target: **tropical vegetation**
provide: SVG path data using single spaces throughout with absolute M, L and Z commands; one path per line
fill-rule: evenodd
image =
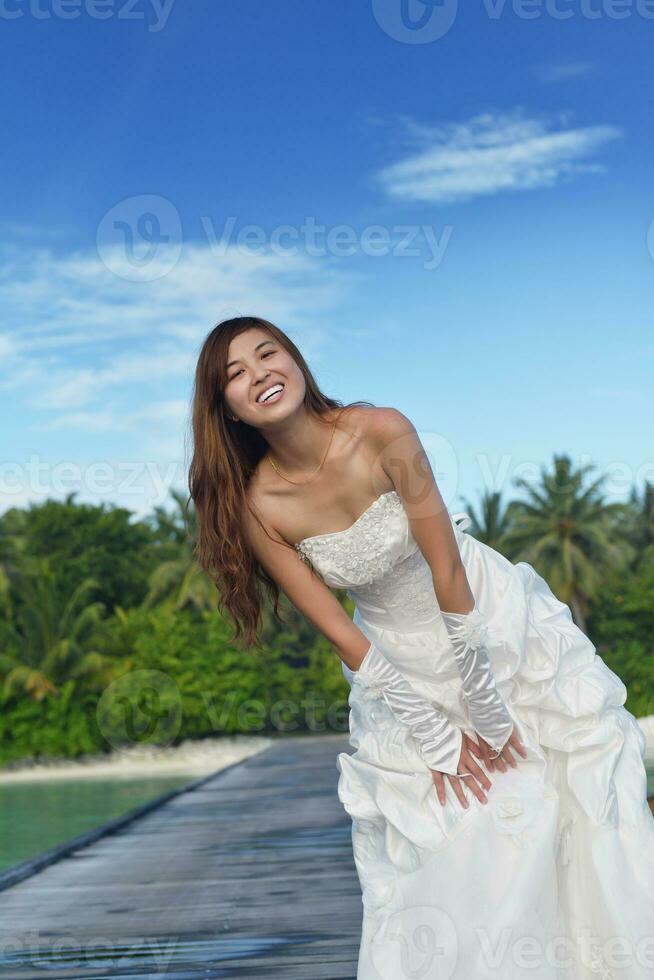
M 219 610 L 215 588 L 194 560 L 195 513 L 180 493 L 172 492 L 170 508 L 157 507 L 147 519 L 137 519 L 125 508 L 76 502 L 75 495 L 7 510 L 0 518 L 0 764 L 109 751 L 139 742 L 174 744 L 182 739 L 234 733 L 281 734 L 348 731 L 347 687 L 339 661 L 325 638 L 281 595 L 281 622 L 264 603 L 262 649 L 240 650 L 231 641 L 232 627 Z M 500 493 L 484 493 L 478 505 L 466 504 L 472 523 L 468 531 L 515 562 L 527 561 L 541 574 L 628 689 L 627 708 L 637 716 L 654 714 L 654 486 L 647 482 L 641 494 L 634 488 L 626 502 L 609 502 L 591 466 L 575 467 L 567 455 L 556 456 L 536 481 L 514 480 L 522 496 L 503 504 Z M 354 611 L 344 592 L 338 596 L 348 612 Z

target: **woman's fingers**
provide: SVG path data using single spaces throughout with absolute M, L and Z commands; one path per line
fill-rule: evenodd
M 492 763 L 489 757 L 490 755 L 489 749 L 483 739 L 480 739 L 479 744 L 470 736 L 466 733 L 464 736 L 464 743 L 467 750 L 478 759 L 482 761 L 486 767 L 492 771 L 493 767 Z
M 529 753 L 523 744 L 516 728 L 514 728 L 512 733 L 499 756 L 493 758 L 491 746 L 479 735 L 479 745 L 471 736 L 464 732 L 460 765 L 462 772 L 457 776 L 433 770 L 431 771 L 439 802 L 444 806 L 446 802 L 445 776 L 449 776 L 449 783 L 462 806 L 468 809 L 469 803 L 466 793 L 466 787 L 482 802 L 487 803 L 486 791 L 491 788 L 492 784 L 486 773 L 474 759 L 479 759 L 490 772 L 496 768 L 503 772 L 507 772 L 507 765 L 515 768 L 518 764 L 511 751 L 511 748 L 525 759 Z
M 509 743 L 514 746 L 517 751 L 525 758 L 527 757 L 528 753 L 527 749 L 522 742 L 520 736 L 515 728 L 514 729 L 509 739 Z
M 446 774 L 439 771 L 431 770 L 432 778 L 440 805 L 445 806 L 446 802 L 445 775 L 448 775 L 450 783 L 457 797 L 462 805 L 467 808 L 469 805 L 465 792 L 465 788 L 463 784 L 466 783 L 469 789 L 474 792 L 481 799 L 480 792 L 483 796 L 483 792 L 477 787 L 472 775 L 465 779 L 459 778 L 450 774 Z
M 491 759 L 491 754 L 490 747 L 486 741 L 480 738 L 481 753 L 484 764 L 489 771 L 494 771 L 495 766 L 494 764 L 494 760 Z
M 496 761 L 504 760 L 515 769 L 518 765 L 518 761 L 514 757 L 511 751 L 511 747 L 525 758 L 527 757 L 527 751 L 517 737 L 512 736 L 504 747 L 501 754 Z
M 450 784 L 452 785 L 456 794 L 463 806 L 467 808 L 469 805 L 465 792 L 466 788 L 483 803 L 487 803 L 487 798 L 483 788 L 478 783 L 475 774 L 471 773 L 461 774 L 464 778 L 459 778 L 453 775 L 449 775 Z M 476 765 L 472 763 L 480 774 L 479 778 L 483 777 L 488 783 L 490 788 L 490 782 L 487 778 Z
M 485 767 L 491 772 L 497 770 L 502 772 L 506 772 L 506 764 L 501 757 L 493 758 L 492 752 L 492 748 L 487 741 L 478 735 L 479 743 L 478 745 L 472 738 L 468 738 L 467 746 L 472 754 L 483 761 Z
M 518 763 L 511 752 L 511 747 L 516 751 L 525 759 L 528 755 L 527 750 L 523 744 L 515 726 L 500 755 L 490 759 L 491 763 L 498 767 L 502 772 L 506 772 L 506 764 L 510 765 L 512 768 L 516 768 Z M 481 739 L 482 744 L 485 741 Z
M 482 793 L 483 795 L 483 790 L 487 790 L 491 788 L 492 782 L 483 770 L 474 760 L 470 755 L 468 758 L 464 760 L 465 770 L 471 773 L 475 780 L 481 784 Z M 467 779 L 468 785 L 470 785 L 472 781 Z
M 435 786 L 439 802 L 444 806 L 446 801 L 444 781 L 444 774 L 439 771 L 430 770 L 432 775 L 432 779 Z
M 502 756 L 495 756 L 492 747 L 480 735 L 480 742 L 485 750 L 486 758 L 488 759 L 487 766 L 491 771 L 495 771 L 506 772 L 507 768 Z
M 471 752 L 478 758 L 483 758 L 482 749 L 473 738 L 465 734 L 464 737 L 467 749 Z
M 479 744 L 470 736 L 466 733 L 464 736 L 466 747 L 471 753 L 483 762 L 485 767 L 490 771 L 494 771 L 495 765 L 494 761 L 491 757 L 491 749 L 487 742 L 480 736 L 476 736 L 479 738 Z
M 489 789 L 492 784 L 490 780 L 481 767 L 477 765 L 473 756 L 480 758 L 487 768 L 490 766 L 489 755 L 489 748 L 481 738 L 479 745 L 465 732 L 464 737 L 465 750 L 460 761 L 465 764 L 465 768 L 472 773 L 485 789 Z
M 482 802 L 487 803 L 486 792 L 491 788 L 492 783 L 487 774 L 474 760 L 479 759 L 488 771 L 493 771 L 497 768 L 501 772 L 507 772 L 507 765 L 513 768 L 517 767 L 517 762 L 512 753 L 511 748 L 525 759 L 528 753 L 521 740 L 515 727 L 499 756 L 493 758 L 491 747 L 480 735 L 478 744 L 467 732 L 463 734 L 463 748 L 460 761 L 461 773 L 457 776 L 432 770 L 432 777 L 439 801 L 443 807 L 446 803 L 446 790 L 445 775 L 449 776 L 449 782 L 457 798 L 464 807 L 468 808 L 469 802 L 465 792 L 466 787 Z
M 463 807 L 467 808 L 469 807 L 469 803 L 465 794 L 465 788 L 463 784 L 469 780 L 460 779 L 450 775 L 449 777 L 450 783 L 453 786 L 456 797 L 457 796 Z

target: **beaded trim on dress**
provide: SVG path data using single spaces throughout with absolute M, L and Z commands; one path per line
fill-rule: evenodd
M 302 539 L 294 545 L 295 549 L 301 552 L 304 545 L 308 542 L 313 542 L 328 538 L 330 538 L 350 532 L 362 522 L 376 506 L 387 497 L 395 497 L 400 504 L 402 504 L 396 490 L 391 490 L 384 493 L 377 497 L 361 515 L 348 527 L 341 530 L 309 536 Z
M 297 542 L 294 546 L 301 559 L 307 563 L 311 564 L 311 551 L 323 555 L 330 552 L 335 552 L 341 542 L 342 537 L 353 533 L 356 535 L 366 528 L 375 524 L 383 522 L 385 516 L 394 511 L 406 514 L 401 498 L 396 490 L 391 490 L 383 493 L 373 501 L 365 511 L 347 528 L 332 532 L 327 532 L 306 537 Z M 469 515 L 463 511 L 449 516 L 455 527 L 461 531 L 466 531 L 471 523 Z

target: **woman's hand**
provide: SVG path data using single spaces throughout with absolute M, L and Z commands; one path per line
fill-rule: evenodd
M 488 802 L 484 789 L 489 790 L 492 784 L 488 777 L 476 763 L 473 757 L 480 759 L 489 771 L 507 772 L 507 764 L 514 768 L 518 765 L 511 752 L 511 747 L 525 759 L 528 753 L 520 738 L 515 726 L 500 755 L 493 759 L 494 749 L 476 732 L 479 744 L 467 733 L 463 733 L 462 747 L 458 770 L 459 774 L 470 773 L 463 779 L 449 774 L 431 770 L 433 780 L 440 804 L 445 805 L 445 777 L 449 780 L 457 797 L 465 808 L 469 805 L 465 793 L 463 782 L 483 804 Z
M 467 808 L 469 804 L 465 794 L 464 783 L 482 803 L 487 803 L 487 798 L 484 790 L 489 790 L 492 784 L 489 778 L 475 761 L 474 756 L 482 758 L 481 751 L 474 741 L 467 733 L 463 732 L 461 751 L 458 767 L 459 774 L 468 774 L 463 779 L 453 775 L 434 770 L 430 770 L 440 804 L 444 806 L 446 801 L 445 788 L 445 779 L 448 779 L 462 805 Z
M 516 728 L 514 727 L 511 734 L 500 755 L 495 758 L 491 758 L 496 754 L 493 749 L 482 737 L 478 735 L 479 743 L 479 751 L 474 751 L 478 748 L 475 746 L 473 750 L 482 760 L 489 771 L 493 771 L 497 768 L 500 772 L 505 772 L 507 768 L 506 763 L 514 768 L 517 767 L 517 762 L 511 753 L 510 746 L 524 758 L 527 758 L 528 753 L 521 740 Z

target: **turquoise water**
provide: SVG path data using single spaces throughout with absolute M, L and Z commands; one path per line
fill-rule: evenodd
M 71 778 L 15 784 L 0 785 L 0 872 L 22 861 L 98 826 L 166 792 L 196 781 L 200 775 L 186 775 L 121 778 L 96 777 Z

